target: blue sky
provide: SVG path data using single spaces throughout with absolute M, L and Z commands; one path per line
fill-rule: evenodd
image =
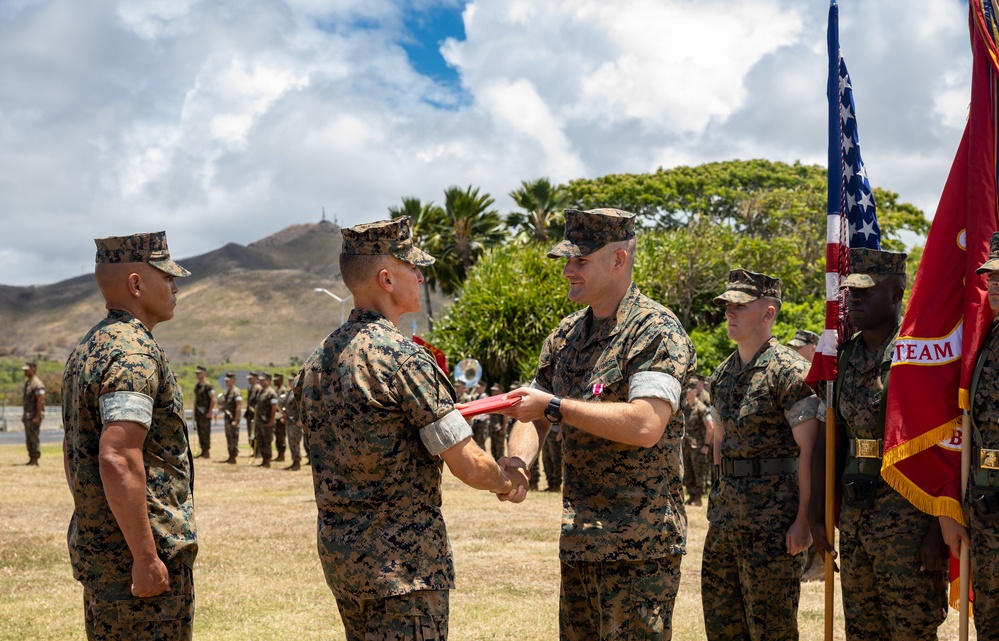
M 464 40 L 465 36 L 462 14 L 466 3 L 462 2 L 451 6 L 432 6 L 422 11 L 411 9 L 405 13 L 404 24 L 408 40 L 404 38 L 401 43 L 413 68 L 416 72 L 456 91 L 460 91 L 460 80 L 457 70 L 446 62 L 439 49 L 446 39 Z
M 0 5 L 0 266 L 0 283 L 16 285 L 51 283 L 92 270 L 94 237 L 167 229 L 175 256 L 194 256 L 232 242 L 248 244 L 292 224 L 318 221 L 322 210 L 345 226 L 384 218 L 406 195 L 439 202 L 448 185 L 472 185 L 493 196 L 501 214 L 516 207 L 507 194 L 525 180 L 547 177 L 554 181 L 734 159 L 825 162 L 825 32 L 827 3 L 792 0 L 468 0 L 4 0 Z M 965 123 L 971 70 L 966 3 L 946 0 L 860 2 L 841 2 L 841 40 L 854 85 L 863 152 L 872 184 L 894 191 L 932 215 Z

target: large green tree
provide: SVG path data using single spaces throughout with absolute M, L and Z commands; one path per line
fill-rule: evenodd
M 455 186 L 445 189 L 444 213 L 438 232 L 439 237 L 432 248 L 438 263 L 436 277 L 441 290 L 445 295 L 454 295 L 461 289 L 471 268 L 485 250 L 501 243 L 506 237 L 501 216 L 492 206 L 495 200 L 487 194 L 480 194 L 479 189 L 469 186 L 465 189 Z
M 580 208 L 615 207 L 635 212 L 641 217 L 634 279 L 643 292 L 674 310 L 698 347 L 701 371 L 709 371 L 733 348 L 725 333 L 723 311 L 711 302 L 724 288 L 729 268 L 742 267 L 782 278 L 785 304 L 775 328 L 775 336 L 786 342 L 796 327 L 820 332 L 823 324 L 826 190 L 824 168 L 757 160 L 714 163 L 638 175 L 625 174 L 573 181 L 566 188 L 569 205 Z M 476 356 L 502 381 L 531 377 L 543 339 L 572 306 L 565 298 L 565 286 L 559 275 L 562 262 L 542 259 L 550 244 L 536 244 L 502 248 L 488 254 L 472 272 L 460 299 L 446 313 L 448 324 L 439 327 L 434 340 L 445 346 L 450 358 Z M 902 233 L 924 235 L 930 226 L 920 209 L 901 201 L 896 193 L 874 189 L 885 249 L 903 250 Z
M 529 242 L 547 243 L 563 235 L 564 227 L 564 210 L 567 200 L 567 194 L 564 189 L 554 186 L 548 178 L 541 178 L 534 181 L 522 181 L 521 186 L 509 194 L 523 211 L 507 214 L 506 225 L 516 240 L 524 243 Z

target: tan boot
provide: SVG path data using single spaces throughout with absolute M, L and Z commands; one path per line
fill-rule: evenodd
M 39 466 L 38 460 L 40 458 L 36 456 L 31 456 L 26 464 L 26 466 Z
M 300 462 L 296 461 L 286 468 L 285 469 L 289 471 L 297 471 L 301 469 L 301 467 Z
M 268 468 L 272 467 L 269 459 L 264 459 L 262 463 L 261 462 L 260 467 Z
M 224 462 L 227 464 L 235 464 L 237 463 L 236 458 L 235 456 L 231 456 Z

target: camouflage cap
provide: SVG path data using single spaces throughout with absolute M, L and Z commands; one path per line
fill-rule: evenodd
M 342 253 L 357 255 L 391 255 L 410 264 L 423 267 L 433 264 L 435 259 L 413 245 L 410 217 L 401 217 L 396 219 L 363 224 L 341 230 L 343 238 Z
M 907 253 L 883 251 L 872 249 L 855 247 L 849 249 L 850 268 L 851 272 L 849 276 L 841 282 L 840 289 L 849 287 L 856 288 L 868 288 L 873 287 L 888 278 L 896 275 L 905 277 Z
M 271 379 L 271 375 L 265 372 L 259 372 L 257 375 L 258 380 L 265 381 L 270 381 Z
M 980 267 L 976 271 L 977 274 L 981 274 L 987 272 L 999 271 L 999 232 L 995 232 L 991 238 L 990 247 L 989 259 Z
M 235 379 L 236 377 L 235 373 L 231 371 L 229 371 L 225 373 L 224 378 L 229 379 Z
M 817 345 L 819 340 L 818 334 L 807 330 L 797 329 L 794 336 L 787 344 L 792 347 L 803 347 L 809 345 Z
M 495 383 L 490 387 L 490 391 L 495 392 L 502 392 L 504 391 L 502 385 L 498 384 L 499 383 Z
M 247 378 L 256 378 L 258 374 L 254 371 L 249 371 L 247 374 Z
M 36 362 L 32 361 L 26 361 L 24 365 L 22 366 L 21 370 L 37 369 L 37 365 Z
M 183 277 L 190 276 L 190 272 L 171 260 L 165 231 L 96 239 L 95 243 L 97 247 L 96 263 L 122 263 L 145 262 L 175 277 Z
M 274 372 L 272 376 L 273 379 L 279 379 L 283 380 L 284 378 L 284 374 L 280 372 Z
M 200 366 L 196 366 L 195 371 L 195 372 L 206 373 L 206 371 L 207 371 L 205 367 L 198 365 Z
M 730 303 L 746 304 L 765 296 L 781 299 L 781 279 L 741 269 L 730 270 L 725 292 L 713 299 L 715 305 L 724 306 Z
M 564 239 L 547 254 L 549 258 L 571 258 L 589 255 L 609 243 L 628 240 L 635 237 L 634 214 L 623 210 L 604 208 L 585 211 L 570 209 L 565 210 L 565 228 Z

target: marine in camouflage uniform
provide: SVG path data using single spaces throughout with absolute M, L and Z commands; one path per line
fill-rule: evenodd
M 711 490 L 707 515 L 709 526 L 704 545 L 701 588 L 706 634 L 708 640 L 790 640 L 798 638 L 797 612 L 805 553 L 811 542 L 808 518 L 808 488 L 811 458 L 817 430 L 815 418 L 818 400 L 805 382 L 808 365 L 798 355 L 771 336 L 771 329 L 780 307 L 780 279 L 739 269 L 730 272 L 726 291 L 714 301 L 725 308 L 729 335 L 739 348 L 716 368 L 708 382 L 720 419 L 720 475 Z
M 251 458 L 256 458 L 258 454 L 258 450 L 255 427 L 256 423 L 256 405 L 261 389 L 258 379 L 257 372 L 250 371 L 247 376 L 248 383 L 246 409 L 244 414 L 247 424 L 248 440 Z
M 688 495 L 687 505 L 701 506 L 706 483 L 709 465 L 708 458 L 708 445 L 709 437 L 713 437 L 713 430 L 709 431 L 708 426 L 714 426 L 709 407 L 697 397 L 697 389 L 693 381 L 688 388 L 683 406 L 684 420 L 683 467 L 683 483 Z
M 565 470 L 560 558 L 561 565 L 560 636 L 565 641 L 605 639 L 672 639 L 672 613 L 680 579 L 680 561 L 685 550 L 686 518 L 683 506 L 681 452 L 683 429 L 680 394 L 696 362 L 693 346 L 674 313 L 640 293 L 632 281 L 635 246 L 633 214 L 609 208 L 590 211 L 566 210 L 565 238 L 548 256 L 568 258 L 563 274 L 570 282 L 569 298 L 588 307 L 563 319 L 543 345 L 536 376 L 530 387 L 513 391 L 524 399 L 503 412 L 524 422 L 517 423 L 510 439 L 510 464 L 523 466 L 537 458 L 539 443 L 551 438 L 549 424 L 561 424 Z
M 958 555 L 960 541 L 970 547 L 972 580 L 974 593 L 974 622 L 978 640 L 999 639 L 999 566 L 995 563 L 999 555 L 999 317 L 994 321 L 978 353 L 970 390 L 971 398 L 972 448 L 968 484 L 964 497 L 965 518 L 970 527 L 970 539 L 967 531 L 949 516 L 941 516 L 939 520 L 953 554 Z M 999 233 L 995 233 L 991 239 L 989 259 L 977 270 L 977 274 L 987 274 L 988 302 L 993 313 L 999 314 Z
M 840 347 L 840 371 L 836 393 L 837 425 L 846 446 L 846 465 L 838 480 L 844 486 L 839 523 L 841 581 L 847 640 L 880 639 L 895 641 L 926 641 L 938 638 L 936 630 L 946 617 L 947 585 L 946 553 L 937 520 L 915 507 L 880 477 L 884 430 L 884 393 L 900 322 L 905 284 L 906 254 L 861 248 L 850 248 L 851 273 L 840 286 L 849 289 L 848 305 L 850 322 L 861 331 Z M 818 548 L 830 550 L 823 527 L 824 494 L 820 492 L 825 474 L 825 437 L 817 448 L 813 479 L 816 489 L 812 496 L 813 535 Z M 825 418 L 825 404 L 819 407 L 819 417 Z
M 453 560 L 441 508 L 441 481 L 444 462 L 457 477 L 482 489 L 509 493 L 527 484 L 522 474 L 517 485 L 471 439 L 471 428 L 454 406 L 454 389 L 431 355 L 397 329 L 401 313 L 419 311 L 420 266 L 432 264 L 433 259 L 413 246 L 408 217 L 342 229 L 341 274 L 356 303 L 347 321 L 327 337 L 307 361 L 295 389 L 309 441 L 318 514 L 318 548 L 326 580 L 337 601 L 348 641 L 367 639 L 447 639 L 449 592 L 454 586 Z
M 272 444 L 274 436 L 274 429 L 279 401 L 277 392 L 271 385 L 270 374 L 261 372 L 257 378 L 261 389 L 256 397 L 255 417 L 256 449 L 262 460 L 260 467 L 269 467 L 272 456 Z
M 172 317 L 177 288 L 172 278 L 190 275 L 170 258 L 163 232 L 97 240 L 97 280 L 110 311 L 106 318 L 89 331 L 68 360 L 63 377 L 64 454 L 67 479 L 75 503 L 68 533 L 68 548 L 75 578 L 83 584 L 86 631 L 89 639 L 132 641 L 148 639 L 179 640 L 192 638 L 194 606 L 192 569 L 198 547 L 193 502 L 193 467 L 181 391 L 165 355 L 150 333 L 154 325 Z M 136 500 L 143 508 L 130 509 Z
M 23 404 L 22 422 L 24 427 L 27 448 L 29 459 L 27 466 L 37 466 L 40 455 L 40 448 L 39 435 L 41 423 L 44 417 L 45 389 L 41 380 L 37 375 L 37 365 L 33 362 L 28 362 L 22 367 L 26 380 L 24 384 L 22 396 Z
M 228 456 L 226 463 L 235 465 L 238 455 L 239 427 L 241 416 L 241 408 L 242 404 L 241 391 L 235 384 L 235 373 L 230 371 L 225 374 L 226 391 L 222 400 Z
M 278 397 L 278 402 L 274 425 L 274 438 L 277 455 L 274 460 L 277 462 L 285 462 L 285 456 L 287 434 L 285 408 L 286 398 L 288 390 L 284 383 L 284 375 L 280 373 L 274 373 L 272 378 L 274 390 Z
M 194 389 L 195 401 L 194 416 L 199 442 L 201 458 L 210 458 L 211 423 L 212 410 L 215 406 L 214 388 L 207 379 L 205 367 L 197 366 L 196 371 L 197 382 Z
M 291 471 L 298 471 L 301 467 L 301 453 L 302 431 L 303 425 L 297 399 L 294 391 L 299 379 L 300 374 L 292 378 L 287 389 L 285 397 L 285 419 L 287 427 L 288 447 L 292 462 L 287 469 Z

